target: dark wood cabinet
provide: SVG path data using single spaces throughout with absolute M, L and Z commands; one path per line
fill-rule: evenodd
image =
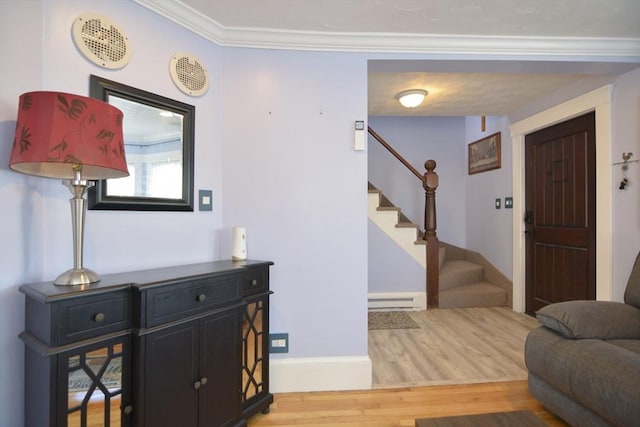
M 26 345 L 26 427 L 56 426 L 65 427 L 90 425 L 155 427 L 170 426 L 201 427 L 246 425 L 246 419 L 259 411 L 267 412 L 273 399 L 268 386 L 268 351 L 269 261 L 220 261 L 214 262 L 109 275 L 104 276 L 99 283 L 83 287 L 61 287 L 48 283 L 23 285 L 20 289 L 26 296 L 26 330 L 20 335 Z

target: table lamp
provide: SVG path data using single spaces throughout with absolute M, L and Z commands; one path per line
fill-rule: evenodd
M 122 128 L 123 112 L 102 100 L 60 92 L 38 91 L 20 95 L 15 137 L 9 163 L 11 169 L 25 174 L 62 179 L 62 183 L 70 190 L 73 196 L 70 200 L 74 251 L 74 266 L 55 279 L 55 285 L 85 285 L 101 280 L 98 274 L 82 266 L 83 248 L 84 218 L 86 211 L 85 191 L 95 184 L 92 180 L 115 178 L 128 176 Z

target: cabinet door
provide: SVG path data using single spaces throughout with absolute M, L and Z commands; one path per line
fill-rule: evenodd
M 129 415 L 132 411 L 129 405 L 129 336 L 106 341 L 63 353 L 58 356 L 58 368 L 60 383 L 58 397 L 58 418 L 57 425 L 71 427 L 98 426 L 117 427 L 130 425 Z
M 268 411 L 268 406 L 273 402 L 272 397 L 269 393 L 269 367 L 268 340 L 269 328 L 268 324 L 269 318 L 268 308 L 269 304 L 269 293 L 249 300 L 245 308 L 242 325 L 242 388 L 243 416 L 248 417 L 259 411 Z
M 145 378 L 144 405 L 145 426 L 152 427 L 196 427 L 198 414 L 198 391 L 195 382 L 198 372 L 198 321 L 193 321 L 175 326 L 152 333 L 146 336 Z
M 200 427 L 236 425 L 240 417 L 240 325 L 241 313 L 238 309 L 234 309 L 202 319 L 201 324 L 202 337 L 201 346 L 201 364 L 200 368 L 201 378 L 201 386 L 199 390 L 200 414 Z

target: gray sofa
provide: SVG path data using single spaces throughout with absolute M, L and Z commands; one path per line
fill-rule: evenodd
M 625 303 L 596 301 L 573 301 L 551 304 L 538 311 L 536 315 L 542 326 L 530 332 L 525 342 L 525 360 L 528 370 L 528 382 L 530 393 L 548 409 L 573 426 L 640 426 L 640 254 L 630 276 L 624 296 Z

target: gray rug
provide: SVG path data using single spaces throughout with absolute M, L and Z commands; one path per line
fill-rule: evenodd
M 368 330 L 395 329 L 420 329 L 419 325 L 405 312 L 401 311 L 385 311 L 375 312 L 368 312 Z
M 514 411 L 512 412 L 506 412 L 446 417 L 438 418 L 418 419 L 414 422 L 416 427 L 484 427 L 488 426 L 495 427 L 544 427 L 547 425 L 530 411 Z

